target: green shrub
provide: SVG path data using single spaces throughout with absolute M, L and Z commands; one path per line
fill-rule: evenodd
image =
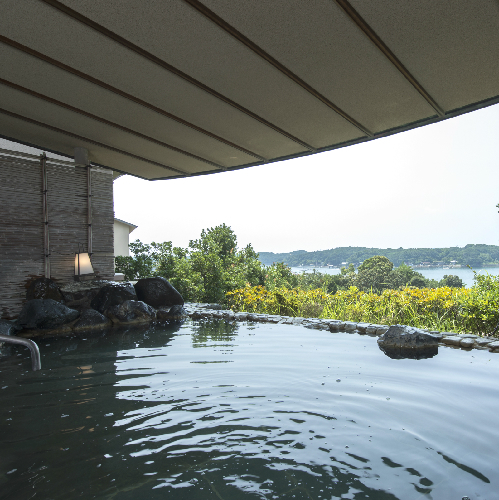
M 493 276 L 489 274 L 479 274 L 474 271 L 474 284 L 462 298 L 460 302 L 461 307 L 460 314 L 463 319 L 463 323 L 466 329 L 472 332 L 480 334 L 489 334 L 494 331 L 499 322 L 499 276 Z

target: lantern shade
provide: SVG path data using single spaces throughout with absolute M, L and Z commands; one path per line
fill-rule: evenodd
M 81 253 L 75 253 L 75 276 L 83 275 L 90 274 L 94 273 L 89 254 L 85 252 Z

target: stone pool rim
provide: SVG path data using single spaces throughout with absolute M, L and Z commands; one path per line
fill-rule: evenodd
M 330 319 L 295 317 L 259 313 L 235 312 L 229 309 L 224 309 L 220 304 L 196 303 L 185 303 L 183 308 L 187 311 L 187 316 L 194 320 L 203 319 L 223 319 L 227 321 L 245 321 L 259 323 L 299 325 L 310 329 L 327 330 L 333 333 L 354 333 L 371 337 L 379 337 L 388 331 L 391 326 L 361 322 L 355 322 Z M 468 351 L 475 349 L 482 350 L 488 350 L 493 353 L 499 353 L 499 341 L 498 337 L 481 336 L 473 334 L 434 331 L 426 329 L 418 329 L 437 337 L 439 341 L 438 345 L 443 346 L 457 348 Z

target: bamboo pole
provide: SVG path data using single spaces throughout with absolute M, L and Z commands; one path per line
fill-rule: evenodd
M 50 278 L 51 271 L 50 268 L 50 242 L 49 227 L 48 204 L 48 185 L 47 172 L 46 155 L 47 154 L 43 153 L 40 158 L 41 165 L 42 171 L 42 193 L 43 205 L 42 203 L 43 211 L 44 233 L 44 273 L 46 278 Z

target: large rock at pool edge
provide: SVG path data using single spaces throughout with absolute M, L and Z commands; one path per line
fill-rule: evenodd
M 138 280 L 134 285 L 138 300 L 143 302 L 157 309 L 158 308 L 163 306 L 184 305 L 184 300 L 178 291 L 163 277 L 155 277 L 153 278 L 146 278 Z
M 52 280 L 48 278 L 42 277 L 33 280 L 29 283 L 26 294 L 26 298 L 28 301 L 36 299 L 50 299 L 54 300 L 58 302 L 63 302 L 63 296 L 57 284 Z
M 156 311 L 152 307 L 141 301 L 133 300 L 128 300 L 120 304 L 114 306 L 106 310 L 106 316 L 114 323 L 119 324 L 142 323 L 146 323 L 154 321 L 156 318 Z
M 169 306 L 160 308 L 156 312 L 156 318 L 158 322 L 165 322 L 173 320 L 174 321 L 181 321 L 189 315 L 182 305 L 175 305 L 170 307 Z
M 16 323 L 24 329 L 54 329 L 71 322 L 77 319 L 80 314 L 77 310 L 71 309 L 60 303 L 52 299 L 34 299 L 25 303 Z
M 103 314 L 111 307 L 119 305 L 128 300 L 137 300 L 137 296 L 134 287 L 129 283 L 124 283 L 122 284 L 111 284 L 102 287 L 97 294 L 91 301 L 91 308 L 96 310 Z
M 438 346 L 439 336 L 434 335 L 413 327 L 402 325 L 394 325 L 389 328 L 387 332 L 382 335 L 378 338 L 378 343 L 380 347 L 412 349 L 421 349 L 434 346 Z
M 86 309 L 82 311 L 80 316 L 76 323 L 72 326 L 74 331 L 80 331 L 100 329 L 104 329 L 108 327 L 112 326 L 111 320 L 102 314 L 97 311 L 93 309 Z

